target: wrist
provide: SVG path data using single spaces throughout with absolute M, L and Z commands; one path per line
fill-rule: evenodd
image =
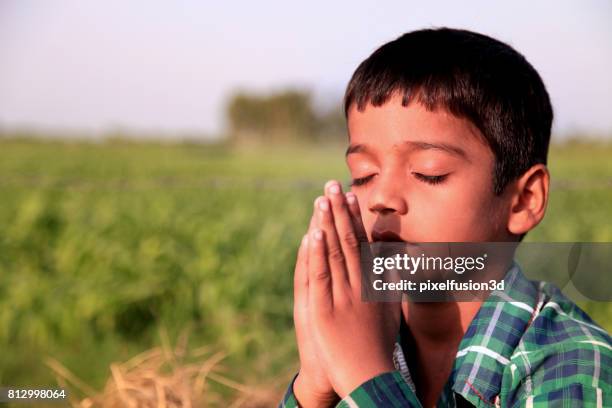
M 370 380 L 382 374 L 395 371 L 396 369 L 392 362 L 387 363 L 383 363 L 361 368 L 360 370 L 355 370 L 339 379 L 334 385 L 334 389 L 341 398 L 344 398 L 360 386 Z
M 307 408 L 325 408 L 334 406 L 339 400 L 338 395 L 332 390 L 329 392 L 322 392 L 317 390 L 310 378 L 300 371 L 297 376 L 293 384 L 293 393 L 300 407 Z

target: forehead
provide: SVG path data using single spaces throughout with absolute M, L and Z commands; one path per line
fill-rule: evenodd
M 422 104 L 413 101 L 406 106 L 401 106 L 401 95 L 393 95 L 387 102 L 380 106 L 367 105 L 363 111 L 357 110 L 355 103 L 351 107 L 348 114 L 348 126 L 350 145 L 347 151 L 347 156 L 352 153 L 365 151 L 386 153 L 390 150 L 433 149 L 444 151 L 450 154 L 462 154 L 467 157 L 485 154 L 483 150 L 490 151 L 482 133 L 467 119 L 457 117 L 446 110 L 441 108 L 434 111 L 427 110 Z

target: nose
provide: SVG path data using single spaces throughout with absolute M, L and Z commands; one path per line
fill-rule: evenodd
M 380 173 L 375 179 L 369 196 L 368 207 L 370 211 L 382 214 L 393 213 L 400 215 L 406 214 L 408 210 L 408 205 L 402 193 L 402 184 L 399 180 L 403 179 L 388 173 Z

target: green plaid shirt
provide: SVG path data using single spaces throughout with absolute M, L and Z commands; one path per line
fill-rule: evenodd
M 553 284 L 528 281 L 515 263 L 504 277 L 506 291 L 492 292 L 483 304 L 468 328 L 460 344 L 450 376 L 437 403 L 437 407 L 469 406 L 484 407 L 612 407 L 612 339 L 606 331 L 595 324 L 582 310 L 566 297 Z M 365 382 L 340 401 L 335 407 L 421 407 L 400 344 L 399 335 L 393 356 L 396 371 L 381 374 Z M 293 391 L 292 381 L 279 407 L 298 407 Z

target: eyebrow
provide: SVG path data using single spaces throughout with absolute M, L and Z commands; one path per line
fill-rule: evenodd
M 468 160 L 467 154 L 464 150 L 457 146 L 445 143 L 431 143 L 419 141 L 409 141 L 405 144 L 411 145 L 413 149 L 420 150 L 428 150 L 432 149 L 444 151 L 448 153 Z
M 402 144 L 408 145 L 411 150 L 440 150 L 469 161 L 469 158 L 464 150 L 457 146 L 445 143 L 432 143 L 420 141 L 407 141 Z M 358 153 L 366 153 L 370 151 L 367 145 L 361 144 L 350 144 L 345 153 L 345 157 L 347 157 L 351 154 Z
M 348 157 L 348 155 L 356 153 L 365 152 L 369 150 L 366 145 L 360 144 L 350 144 L 347 149 L 345 153 L 345 157 Z

